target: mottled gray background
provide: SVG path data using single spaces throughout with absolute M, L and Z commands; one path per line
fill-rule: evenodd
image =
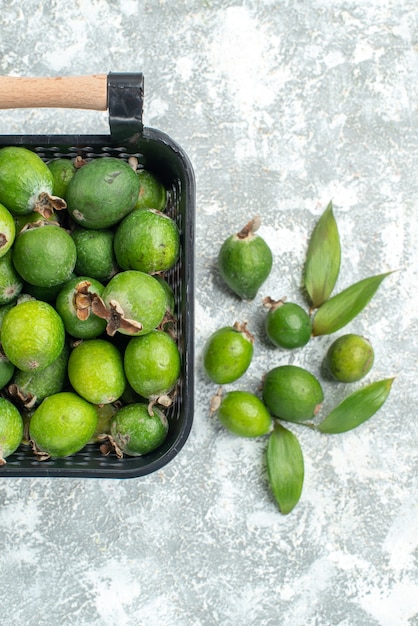
M 0 482 L 0 552 L 1 624 L 23 626 L 340 626 L 411 626 L 418 623 L 417 552 L 418 537 L 417 462 L 417 283 L 418 13 L 415 0 L 263 0 L 74 0 L 70 1 L 4 0 L 0 2 L 0 70 L 3 75 L 52 76 L 117 71 L 143 71 L 146 83 L 144 123 L 167 133 L 186 150 L 194 166 L 197 184 L 196 309 L 196 406 L 192 433 L 182 452 L 163 470 L 145 478 L 128 480 L 5 479 Z M 338 290 L 370 274 L 395 269 L 366 310 L 349 327 L 368 336 L 376 350 L 376 363 L 367 381 L 397 376 L 388 403 L 370 422 L 346 435 L 325 438 L 308 429 L 294 427 L 305 454 L 306 476 L 301 502 L 289 516 L 279 514 L 268 489 L 263 455 L 267 440 L 243 440 L 226 433 L 208 413 L 208 402 L 215 389 L 202 375 L 201 350 L 209 334 L 220 326 L 246 320 L 257 337 L 254 360 L 246 375 L 232 387 L 256 391 L 262 375 L 275 364 L 293 362 L 319 374 L 321 359 L 332 338 L 320 338 L 292 354 L 270 348 L 262 333 L 262 296 L 286 297 L 301 303 L 301 270 L 310 231 L 329 200 L 333 200 L 344 252 Z M 261 231 L 274 252 L 274 270 L 253 303 L 241 303 L 222 286 L 214 264 L 220 243 L 256 213 L 263 217 Z M 0 112 L 0 133 L 107 133 L 106 112 L 26 110 Z M 350 390 L 346 387 L 324 383 L 326 412 Z

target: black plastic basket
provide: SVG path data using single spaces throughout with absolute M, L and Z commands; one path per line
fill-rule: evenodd
M 175 294 L 177 321 L 178 343 L 182 359 L 182 368 L 177 395 L 171 407 L 165 410 L 169 423 L 169 432 L 165 443 L 154 452 L 143 456 L 118 458 L 113 454 L 104 457 L 96 444 L 87 445 L 80 453 L 65 458 L 38 461 L 29 446 L 21 445 L 0 469 L 0 476 L 29 477 L 127 478 L 147 475 L 163 467 L 175 457 L 186 442 L 192 426 L 194 407 L 194 235 L 195 209 L 195 181 L 192 165 L 182 148 L 167 135 L 155 129 L 144 127 L 142 122 L 143 100 L 143 76 L 139 73 L 109 73 L 106 78 L 110 135 L 0 135 L 0 146 L 23 146 L 39 154 L 45 161 L 62 156 L 74 157 L 79 155 L 90 160 L 110 155 L 126 160 L 131 156 L 136 156 L 139 163 L 157 175 L 167 188 L 170 198 L 168 212 L 178 224 L 181 236 L 181 253 L 179 261 L 166 277 Z

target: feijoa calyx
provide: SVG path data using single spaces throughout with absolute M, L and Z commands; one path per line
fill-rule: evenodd
M 143 272 L 132 270 L 126 270 L 116 274 L 106 285 L 101 298 L 95 293 L 91 305 L 92 312 L 107 321 L 106 331 L 108 335 L 113 336 L 118 332 L 127 335 L 134 335 L 145 334 L 158 327 L 163 321 L 167 307 L 167 298 L 166 291 L 155 277 Z
M 260 287 L 264 283 L 271 271 L 273 260 L 272 252 L 265 240 L 256 232 L 262 221 L 257 217 L 252 220 L 239 232 L 227 238 L 221 246 L 218 256 L 218 266 L 221 276 L 230 289 L 243 300 L 252 300 L 256 295 Z

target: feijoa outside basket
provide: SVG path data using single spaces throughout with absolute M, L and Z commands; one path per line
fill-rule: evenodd
M 70 158 L 80 156 L 88 160 L 111 156 L 127 160 L 132 156 L 136 157 L 141 165 L 157 175 L 169 192 L 169 204 L 167 212 L 178 224 L 181 236 L 181 252 L 179 261 L 166 277 L 175 294 L 178 340 L 182 362 L 178 391 L 172 406 L 165 410 L 169 423 L 169 433 L 165 442 L 158 450 L 143 456 L 117 458 L 115 454 L 104 456 L 96 444 L 87 445 L 82 451 L 70 457 L 38 461 L 29 446 L 21 445 L 0 469 L 0 476 L 27 477 L 129 478 L 147 475 L 163 467 L 177 455 L 187 440 L 192 426 L 194 405 L 194 242 L 195 204 L 195 179 L 191 162 L 181 147 L 167 135 L 161 131 L 143 126 L 143 108 L 144 82 L 142 73 L 111 73 L 90 76 L 46 78 L 0 77 L 0 109 L 39 107 L 108 110 L 110 135 L 0 135 L 0 146 L 22 146 L 34 151 L 46 161 L 63 156 Z

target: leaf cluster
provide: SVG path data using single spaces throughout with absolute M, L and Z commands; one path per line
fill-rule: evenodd
M 340 272 L 341 260 L 341 245 L 339 232 L 331 201 L 326 208 L 314 228 L 309 240 L 303 274 L 303 289 L 309 302 L 313 337 L 332 334 L 347 325 L 359 315 L 370 302 L 384 280 L 391 272 L 377 274 L 364 278 L 335 294 L 335 289 Z M 293 510 L 301 496 L 304 479 L 304 459 L 300 444 L 295 434 L 281 424 L 278 419 L 274 419 L 274 426 L 269 435 L 266 454 L 268 477 L 272 492 L 281 512 L 286 514 Z M 317 425 L 305 422 L 304 425 L 324 434 L 344 433 L 357 427 L 373 416 L 382 406 L 389 395 L 394 378 L 387 378 L 363 386 L 347 396 Z
M 312 336 L 328 335 L 341 329 L 354 319 L 369 303 L 383 281 L 391 272 L 383 273 L 368 277 L 353 284 L 338 293 L 334 293 L 341 266 L 341 244 L 337 223 L 334 215 L 332 202 L 330 202 L 315 226 L 309 241 L 304 270 L 303 287 L 309 299 L 313 317 Z M 293 509 L 301 495 L 303 479 L 303 456 L 294 434 L 290 436 L 285 433 L 282 427 L 276 427 L 271 434 L 268 446 L 267 461 L 269 480 L 274 495 L 283 514 Z M 354 429 L 374 415 L 388 398 L 394 378 L 388 378 L 367 385 L 353 392 L 340 402 L 317 426 L 308 424 L 321 433 L 332 434 L 342 433 Z

